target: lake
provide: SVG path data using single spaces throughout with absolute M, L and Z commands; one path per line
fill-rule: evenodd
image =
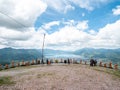
M 82 59 L 86 59 L 85 58 L 79 55 L 71 54 L 47 54 L 43 56 L 46 58 L 61 58 L 65 59 L 70 58 Z

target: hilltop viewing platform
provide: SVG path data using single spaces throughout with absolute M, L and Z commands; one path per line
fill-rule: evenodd
M 90 64 L 91 63 L 80 60 L 80 62 L 76 61 L 72 62 L 70 60 L 70 64 L 68 61 L 62 61 L 56 60 L 50 63 L 49 60 L 47 61 L 43 64 L 37 63 L 37 65 L 34 60 L 29 63 L 23 62 L 19 65 L 21 66 L 15 66 L 11 68 L 10 67 L 7 69 L 0 71 L 0 90 L 119 90 L 120 88 L 120 72 L 119 70 L 114 68 L 110 68 L 111 64 L 113 67 L 112 63 L 104 64 L 102 62 L 98 62 L 97 65 L 98 66 L 90 66 Z M 12 62 L 13 64 L 13 61 Z

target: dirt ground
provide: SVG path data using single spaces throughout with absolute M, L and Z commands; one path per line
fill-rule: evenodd
M 0 86 L 0 90 L 120 90 L 120 79 L 118 78 L 116 78 L 111 75 L 104 72 L 102 72 L 92 69 L 95 67 L 91 67 L 87 65 L 73 64 L 69 65 L 59 64 L 56 64 L 52 65 L 37 65 L 25 67 L 16 68 L 8 70 L 0 71 L 0 77 L 3 76 L 11 76 L 13 81 L 16 83 L 12 85 L 4 85 Z

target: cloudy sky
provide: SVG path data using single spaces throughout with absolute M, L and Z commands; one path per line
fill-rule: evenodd
M 61 50 L 75 50 L 83 48 L 108 48 L 112 49 L 116 48 L 120 48 L 120 0 L 0 0 L 0 48 L 10 47 L 15 48 L 35 49 L 39 49 L 42 48 L 43 37 L 45 33 L 46 34 L 45 39 L 45 48 Z

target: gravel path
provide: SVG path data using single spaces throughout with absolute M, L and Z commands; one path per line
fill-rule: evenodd
M 94 67 L 90 67 L 87 65 L 82 65 L 78 64 L 76 65 L 70 64 L 72 65 L 52 65 L 44 66 L 38 65 L 33 67 L 21 69 L 17 69 L 5 71 L 0 72 L 0 76 L 12 76 L 14 81 L 17 83 L 13 85 L 7 85 L 0 86 L 0 90 L 120 90 L 120 79 L 116 78 L 113 78 L 112 75 L 102 72 L 91 69 Z

